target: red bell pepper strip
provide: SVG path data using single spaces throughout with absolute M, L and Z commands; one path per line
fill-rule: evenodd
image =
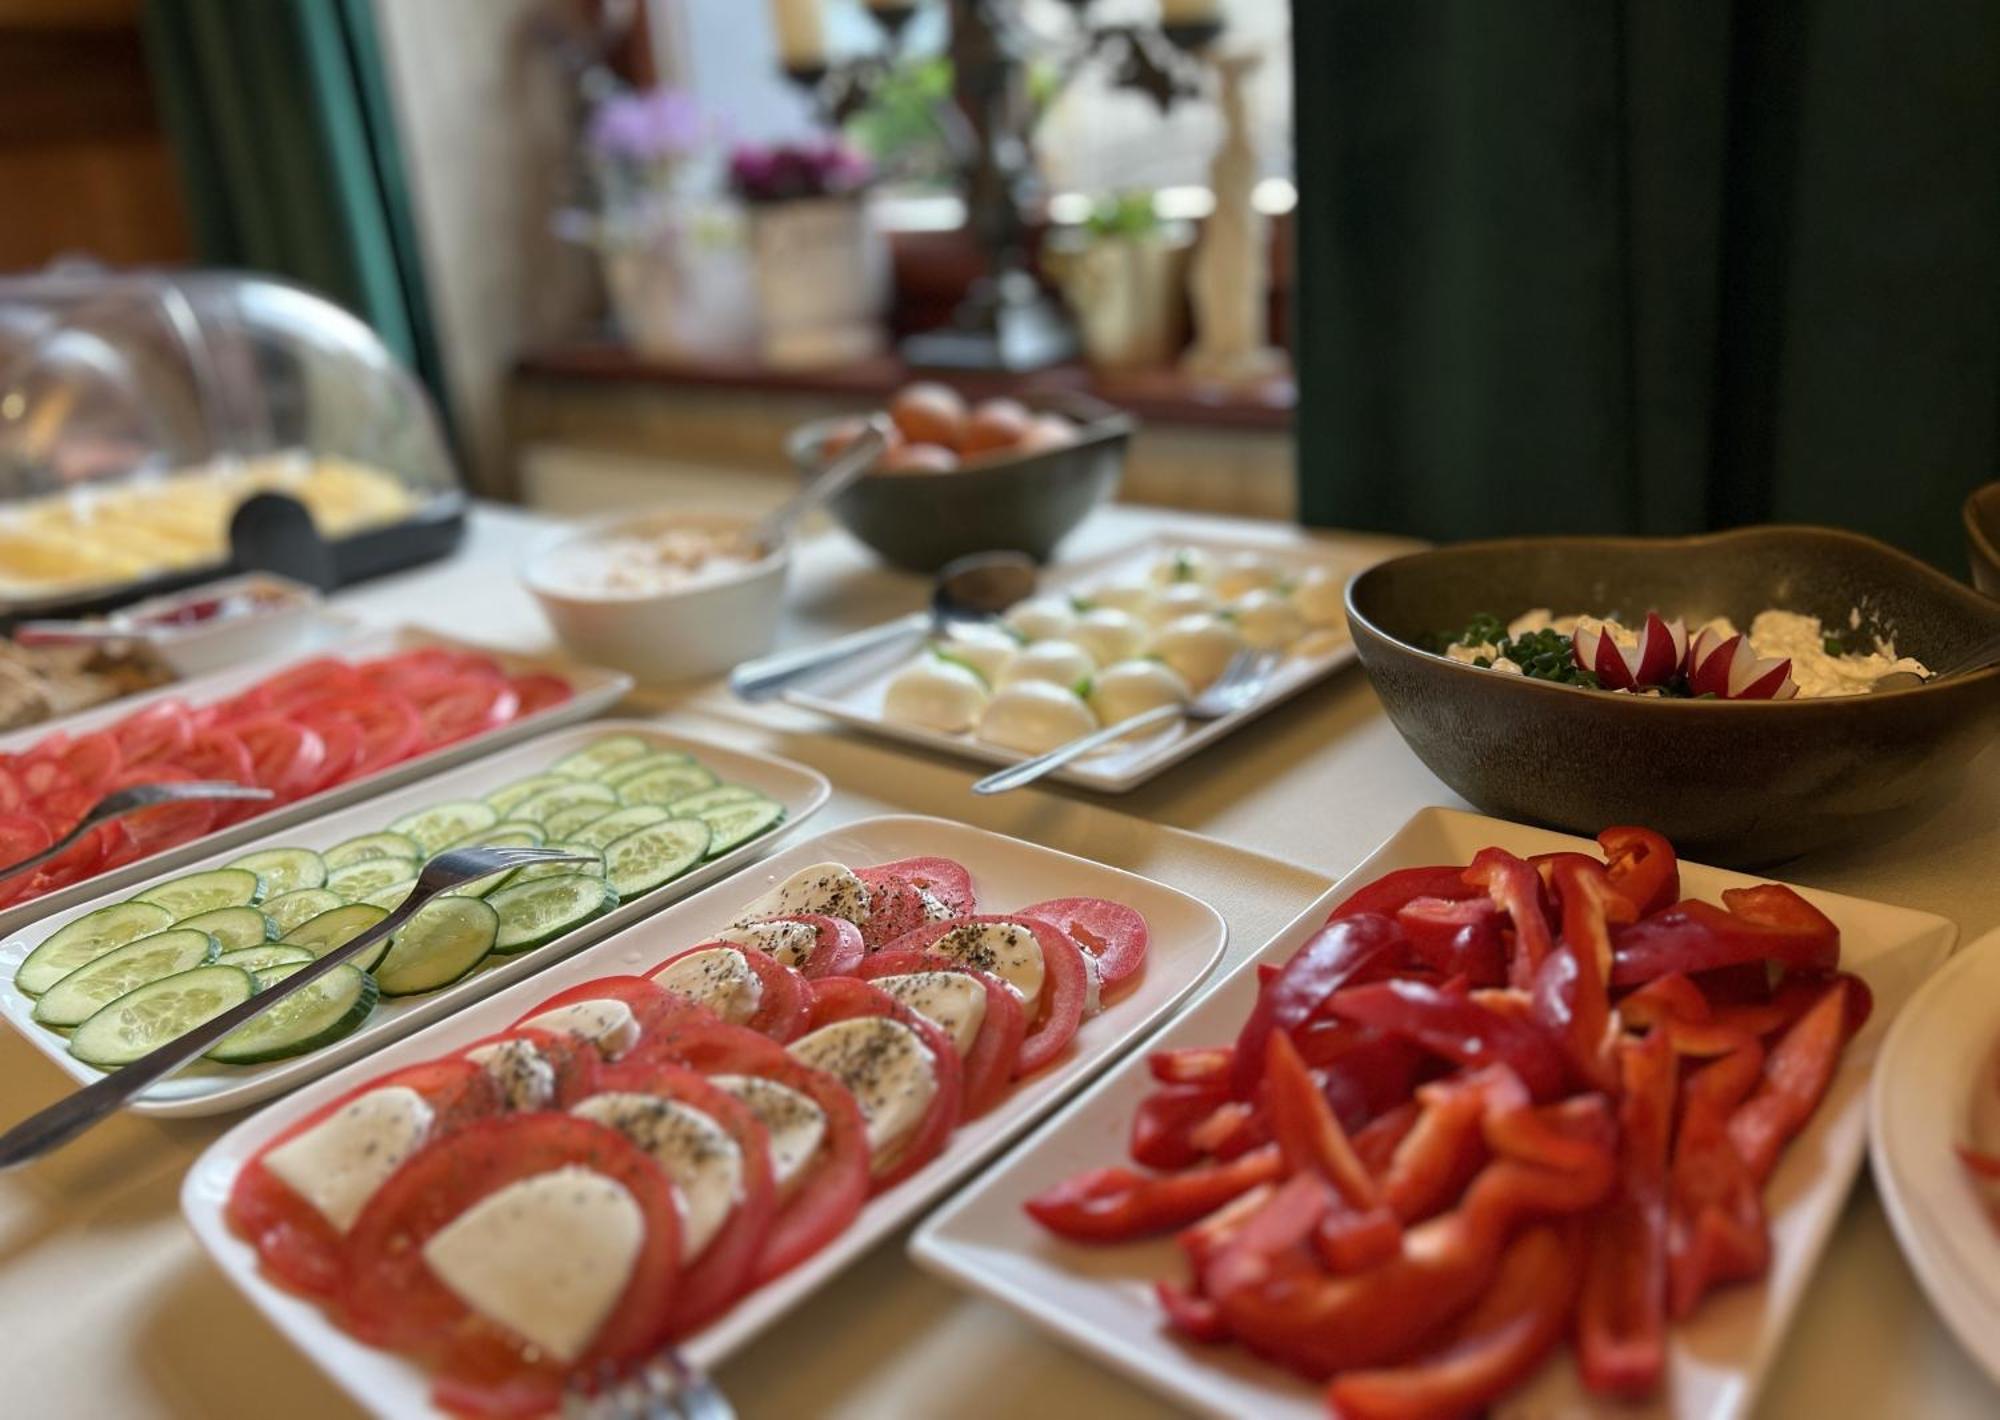
M 1312 1235 L 1314 1250 L 1330 1272 L 1339 1276 L 1362 1272 L 1386 1263 L 1397 1255 L 1402 1248 L 1403 1232 L 1401 1220 L 1386 1206 L 1378 1205 L 1364 1211 L 1342 1206 L 1331 1207 L 1320 1219 Z
M 1384 1202 L 1407 1224 L 1434 1216 L 1457 1197 L 1490 1157 L 1479 1127 L 1487 1102 L 1486 1092 L 1474 1076 L 1424 1086 L 1418 1093 L 1422 1113 L 1398 1144 L 1381 1181 Z
M 1755 1183 L 1767 1180 L 1782 1150 L 1813 1115 L 1830 1084 L 1849 1035 L 1846 982 L 1837 980 L 1786 1032 L 1765 1060 L 1762 1081 L 1754 1094 L 1734 1111 L 1728 1122 L 1727 1135 Z
M 1395 918 L 1417 958 L 1444 977 L 1464 976 L 1472 986 L 1504 986 L 1506 978 L 1505 948 L 1500 933 L 1500 913 L 1488 898 L 1454 900 L 1443 898 L 1419 898 L 1400 908 Z
M 1172 1231 L 1197 1221 L 1250 1188 L 1282 1176 L 1284 1166 L 1277 1147 L 1269 1146 L 1227 1162 L 1171 1175 L 1145 1176 L 1120 1167 L 1092 1170 L 1055 1185 L 1023 1205 L 1031 1217 L 1059 1236 L 1080 1241 L 1121 1241 Z
M 1839 964 L 1839 933 L 1833 923 L 1790 889 L 1776 884 L 1724 892 L 1726 908 L 1690 900 L 1621 929 L 1615 936 L 1615 957 L 1611 980 L 1614 986 L 1634 986 L 1670 972 L 1693 973 L 1750 962 L 1774 962 L 1791 970 L 1831 971 Z
M 1292 1032 L 1304 1024 L 1327 999 L 1375 961 L 1402 947 L 1402 936 L 1391 919 L 1373 914 L 1333 920 L 1305 943 L 1260 992 L 1235 1044 L 1232 1066 L 1232 1092 L 1239 1098 L 1251 1098 L 1264 1068 L 1268 1038 L 1275 1031 Z
M 1227 1086 L 1232 1058 L 1231 1048 L 1226 1046 L 1196 1047 L 1156 1051 L 1148 1056 L 1148 1068 L 1155 1079 L 1167 1084 Z
M 2000 1180 L 2000 1156 L 1982 1151 L 1967 1145 L 1960 1144 L 1955 1146 L 1959 1158 L 1968 1171 L 1980 1180 Z
M 1191 1128 L 1188 1138 L 1197 1153 L 1219 1159 L 1232 1159 L 1269 1142 L 1269 1130 L 1263 1118 L 1251 1104 L 1242 1101 L 1228 1100 L 1218 1105 L 1211 1114 Z
M 1327 1008 L 1336 1016 L 1401 1036 L 1437 1056 L 1474 1069 L 1496 1063 L 1510 1066 L 1537 1099 L 1559 1094 L 1567 1074 L 1559 1047 L 1543 1029 L 1529 1021 L 1510 1017 L 1464 995 L 1416 981 L 1393 980 L 1344 989 L 1329 999 Z
M 1605 856 L 1611 886 L 1633 905 L 1639 917 L 1649 916 L 1674 904 L 1681 897 L 1677 858 L 1671 843 L 1663 836 L 1642 827 L 1622 826 L 1604 829 L 1596 838 Z
M 1711 1288 L 1724 1283 L 1761 1276 L 1769 1263 L 1769 1239 L 1759 1188 L 1729 1137 L 1729 1117 L 1761 1078 L 1764 1052 L 1753 1042 L 1691 1074 L 1684 1087 L 1685 1103 L 1674 1144 L 1669 1174 L 1668 1274 L 1670 1315 L 1687 1316 Z
M 1327 1391 L 1328 1406 L 1342 1420 L 1456 1420 L 1479 1413 L 1529 1376 L 1562 1339 L 1577 1293 L 1583 1251 L 1574 1230 L 1539 1226 L 1522 1233 L 1503 1254 L 1490 1287 L 1435 1348 L 1406 1364 L 1380 1370 L 1348 1371 L 1334 1380 Z
M 1381 1179 L 1387 1174 L 1396 1150 L 1417 1125 L 1421 1116 L 1421 1109 L 1416 1099 L 1409 1099 L 1373 1119 L 1354 1135 L 1354 1146 L 1357 1154 L 1374 1177 Z
M 1621 1083 L 1619 1190 L 1591 1225 L 1588 1260 L 1578 1306 L 1576 1344 L 1579 1371 L 1587 1388 L 1599 1394 L 1638 1400 L 1656 1393 L 1664 1375 L 1666 1355 L 1666 1175 L 1678 1078 L 1676 1057 L 1664 1032 L 1655 1031 L 1640 1039 L 1626 1039 L 1618 1046 Z
M 1657 977 L 1619 1000 L 1618 1009 L 1624 1026 L 1629 1029 L 1650 1029 L 1672 1022 L 1704 1024 L 1713 1018 L 1710 1003 L 1701 990 L 1685 975 L 1676 972 Z
M 1178 1283 L 1162 1280 L 1155 1283 L 1155 1294 L 1171 1327 L 1189 1339 L 1206 1345 L 1226 1341 L 1230 1334 L 1219 1307 L 1211 1300 Z
M 1189 1137 L 1195 1128 L 1211 1117 L 1229 1099 L 1222 1089 L 1201 1085 L 1169 1085 L 1156 1090 L 1143 1099 L 1134 1114 L 1128 1149 L 1133 1161 L 1149 1169 L 1170 1170 L 1190 1167 L 1204 1156 Z
M 1504 850 L 1490 847 L 1480 851 L 1464 873 L 1465 881 L 1484 890 L 1495 905 L 1509 917 L 1514 936 L 1513 951 L 1509 964 L 1509 980 L 1518 988 L 1531 985 L 1554 944 L 1543 905 L 1541 879 L 1534 865 Z
M 1279 1031 L 1269 1037 L 1264 1084 L 1264 1103 L 1273 1134 L 1290 1171 L 1314 1173 L 1330 1184 L 1347 1204 L 1360 1212 L 1374 1208 L 1379 1201 L 1377 1186 L 1354 1151 L 1350 1141 L 1289 1036 Z
M 1393 917 L 1409 902 L 1421 898 L 1465 899 L 1480 897 L 1482 889 L 1465 881 L 1463 868 L 1456 866 L 1431 866 L 1394 870 L 1362 887 L 1335 907 L 1329 917 L 1329 922 L 1361 914 L 1375 914 Z
M 1611 890 L 1602 866 L 1585 860 L 1560 862 L 1553 871 L 1564 923 L 1562 940 L 1540 966 L 1532 991 L 1535 1020 L 1557 1039 L 1578 1078 L 1600 1088 L 1611 1085 L 1616 1070 L 1610 1056 L 1612 1028 L 1606 985 L 1611 959 L 1610 915 L 1627 907 Z
M 1321 1089 L 1344 1127 L 1355 1129 L 1409 1098 L 1429 1057 L 1422 1050 L 1398 1036 L 1335 1018 L 1312 1021 L 1291 1035 L 1303 1059 L 1321 1080 Z
M 1200 1220 L 1177 1233 L 1174 1240 L 1197 1271 L 1238 1235 L 1250 1218 L 1260 1211 L 1277 1190 L 1277 1183 L 1267 1182 L 1253 1187 Z

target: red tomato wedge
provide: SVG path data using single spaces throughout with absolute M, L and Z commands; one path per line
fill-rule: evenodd
M 725 1222 L 700 1251 L 684 1257 L 678 1291 L 665 1325 L 668 1336 L 682 1337 L 724 1311 L 751 1285 L 756 1265 L 778 1207 L 767 1132 L 753 1111 L 693 1069 L 656 1057 L 625 1061 L 603 1069 L 597 1093 L 636 1093 L 671 1100 L 704 1114 L 726 1130 L 739 1149 L 742 1162 L 741 1195 Z M 645 1148 L 643 1137 L 633 1141 Z
M 1044 984 L 1016 1063 L 1016 1078 L 1039 1069 L 1054 1060 L 1069 1044 L 1080 1025 L 1089 985 L 1088 968 L 1075 941 L 1046 921 L 1023 915 L 983 914 L 949 921 L 929 923 L 893 941 L 887 949 L 900 952 L 929 950 L 943 937 L 957 928 L 993 924 L 1011 924 L 1031 931 L 1043 955 Z
M 326 752 L 325 742 L 315 731 L 272 715 L 238 722 L 231 730 L 251 756 L 255 783 L 272 790 L 280 803 L 304 797 L 314 789 Z
M 192 713 L 186 703 L 177 699 L 165 699 L 126 716 L 111 727 L 110 732 L 118 743 L 123 762 L 135 764 L 158 760 L 176 761 L 193 737 L 195 727 Z
M 557 676 L 541 673 L 512 676 L 509 683 L 517 699 L 516 715 L 523 718 L 568 701 L 573 693 L 569 683 Z
M 478 1120 L 417 1152 L 378 1190 L 350 1231 L 343 1314 L 347 1327 L 367 1340 L 414 1354 L 437 1369 L 433 1396 L 443 1408 L 495 1416 L 540 1415 L 557 1401 L 566 1374 L 634 1360 L 657 1346 L 677 1292 L 680 1236 L 676 1203 L 667 1177 L 648 1155 L 612 1129 L 570 1115 L 535 1112 Z M 583 1168 L 611 1180 L 629 1193 L 644 1219 L 644 1236 L 624 1288 L 589 1345 L 571 1366 L 537 1358 L 523 1340 L 474 1312 L 433 1273 L 423 1258 L 425 1243 L 474 1204 L 507 1186 L 567 1167 Z M 562 1237 L 548 1238 L 551 1255 L 561 1251 Z
M 470 1120 L 495 1112 L 500 1101 L 492 1080 L 477 1066 L 460 1059 L 427 1062 L 383 1075 L 322 1106 L 270 1141 L 240 1169 L 224 1209 L 229 1226 L 257 1250 L 264 1271 L 282 1285 L 315 1297 L 333 1297 L 343 1277 L 347 1241 L 319 1210 L 264 1167 L 261 1159 L 275 1147 L 311 1129 L 364 1094 L 396 1086 L 412 1089 L 427 1101 L 434 1112 L 432 1138 L 448 1135 Z
M 680 960 L 699 952 L 718 950 L 733 952 L 744 960 L 758 981 L 758 1000 L 752 1013 L 738 1024 L 782 1043 L 795 1038 L 804 1028 L 812 1007 L 809 986 L 804 976 L 760 950 L 722 942 L 709 942 L 692 947 L 665 960 L 646 974 L 646 980 L 656 981 Z M 698 995 L 685 995 L 690 1004 L 708 1009 Z
M 1149 944 L 1149 928 L 1143 915 L 1124 904 L 1100 898 L 1081 897 L 1050 900 L 1021 909 L 1019 916 L 1046 920 L 1071 937 L 1085 953 L 1095 960 L 1102 998 L 1107 999 L 1135 981 L 1144 968 Z
M 977 911 L 976 896 L 971 873 L 963 864 L 943 856 L 922 856 L 897 860 L 859 871 L 865 882 L 867 873 L 896 876 L 928 892 L 956 916 L 969 916 Z
M 771 920 L 797 922 L 812 926 L 817 934 L 816 944 L 804 964 L 796 969 L 806 978 L 852 975 L 860 964 L 866 951 L 861 929 L 847 920 L 814 914 L 800 914 Z
M 646 1048 L 653 1036 L 662 1031 L 672 1022 L 692 1012 L 686 1000 L 644 978 L 630 974 L 599 978 L 558 992 L 522 1015 L 513 1026 L 517 1030 L 547 1012 L 589 1001 L 612 1000 L 621 1002 L 629 1008 L 639 1027 L 639 1039 L 633 1049 Z M 617 1059 L 601 1044 L 599 1051 Z
M 908 1136 L 888 1155 L 871 1163 L 872 1191 L 883 1192 L 913 1174 L 941 1152 L 962 1112 L 962 1068 L 952 1043 L 939 1028 L 880 989 L 856 978 L 825 978 L 813 983 L 813 1007 L 809 1032 L 837 1022 L 872 1016 L 892 1018 L 916 1032 L 931 1056 L 937 1086 L 928 1110 Z
M 510 1066 L 475 1061 L 494 1078 L 504 1109 L 567 1108 L 594 1091 L 603 1057 L 587 1042 L 574 1036 L 535 1029 L 518 1027 L 476 1040 L 455 1053 L 464 1059 L 488 1047 L 516 1041 L 530 1048 L 549 1072 L 545 1078 L 535 1069 L 535 1060 L 529 1057 Z M 543 1100 L 540 1087 L 546 1080 L 551 1092 Z
M 1005 982 L 989 973 L 944 961 L 923 952 L 883 951 L 869 955 L 856 975 L 869 981 L 883 976 L 950 970 L 974 979 L 985 989 L 986 1004 L 980 1030 L 962 1059 L 963 1085 L 963 1118 L 975 1117 L 993 1106 L 1004 1094 L 1013 1077 L 1015 1064 L 1025 1035 L 1026 1019 L 1019 1000 Z

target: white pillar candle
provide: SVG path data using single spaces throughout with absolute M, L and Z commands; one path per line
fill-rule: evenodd
M 788 70 L 815 69 L 825 65 L 827 54 L 820 0 L 772 0 L 772 11 L 781 63 Z
M 1160 0 L 1161 19 L 1164 24 L 1206 24 L 1219 23 L 1222 17 L 1220 0 Z

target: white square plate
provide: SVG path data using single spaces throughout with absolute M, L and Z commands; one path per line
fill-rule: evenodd
M 883 816 L 843 825 L 792 847 L 748 870 L 450 1018 L 268 1108 L 225 1134 L 196 1161 L 182 1187 L 182 1208 L 197 1237 L 231 1281 L 349 1395 L 377 1414 L 401 1417 L 432 1414 L 424 1372 L 391 1354 L 367 1347 L 333 1326 L 315 1306 L 268 1282 L 257 1269 L 254 1251 L 228 1229 L 221 1212 L 239 1167 L 267 1141 L 321 1104 L 387 1070 L 443 1054 L 504 1027 L 549 994 L 602 975 L 641 972 L 726 925 L 746 902 L 799 868 L 830 859 L 862 866 L 919 855 L 948 855 L 970 868 L 982 909 L 999 911 L 1062 896 L 1101 896 L 1125 902 L 1146 916 L 1152 937 L 1148 965 L 1137 987 L 1081 1026 L 1074 1044 L 1055 1066 L 1016 1086 L 998 1106 L 956 1130 L 941 1157 L 868 1203 L 843 1234 L 805 1263 L 754 1293 L 683 1347 L 696 1364 L 711 1366 L 765 1330 L 785 1312 L 983 1163 L 1042 1114 L 1153 1027 L 1195 988 L 1223 952 L 1228 929 L 1205 902 L 1160 883 L 1071 855 L 945 820 L 914 816 Z
M 1395 868 L 1468 861 L 1479 848 L 1494 844 L 1520 854 L 1595 847 L 1585 840 L 1452 810 L 1426 808 L 1258 954 L 1231 971 L 1168 1028 L 922 1226 L 911 1242 L 911 1256 L 926 1268 L 998 1301 L 1067 1344 L 1202 1414 L 1265 1420 L 1325 1420 L 1322 1390 L 1234 1347 L 1181 1344 L 1164 1326 L 1151 1289 L 1154 1279 L 1183 1275 L 1172 1240 L 1092 1249 L 1062 1242 L 1029 1221 L 1021 1202 L 1085 1168 L 1121 1164 L 1133 1109 L 1152 1086 L 1144 1056 L 1153 1050 L 1233 1040 L 1256 995 L 1256 962 L 1282 963 L 1321 926 L 1332 907 L 1360 886 Z M 1957 928 L 1937 916 L 1804 889 L 1800 891 L 1842 928 L 1844 968 L 1857 972 L 1875 993 L 1875 1014 L 1848 1050 L 1820 1110 L 1785 1155 L 1766 1192 L 1775 1247 L 1771 1271 L 1762 1283 L 1717 1293 L 1673 1333 L 1666 1396 L 1648 1407 L 1601 1402 L 1583 1392 L 1566 1349 L 1494 1411 L 1496 1417 L 1607 1416 L 1727 1420 L 1745 1413 L 1847 1194 L 1864 1149 L 1864 1086 L 1888 1022 L 1950 949 Z M 1760 881 L 1740 874 L 1683 863 L 1683 891 L 1713 901 L 1721 890 Z
M 785 805 L 788 818 L 774 829 L 535 950 L 498 958 L 456 983 L 427 994 L 382 999 L 362 1028 L 321 1050 L 262 1065 L 231 1066 L 202 1060 L 151 1087 L 129 1108 L 161 1116 L 203 1115 L 244 1108 L 327 1072 L 544 968 L 655 910 L 725 876 L 760 855 L 825 803 L 831 790 L 824 776 L 787 760 L 725 747 L 667 731 L 652 722 L 607 720 L 571 727 L 349 808 L 182 866 L 181 872 L 220 866 L 251 851 L 280 846 L 325 849 L 356 835 L 382 829 L 402 814 L 452 799 L 478 798 L 514 780 L 542 771 L 563 755 L 613 733 L 637 733 L 662 748 L 690 752 L 726 782 L 741 783 Z M 0 940 L 0 1013 L 28 1041 L 81 1082 L 95 1082 L 103 1073 L 69 1055 L 64 1037 L 31 1021 L 33 1002 L 14 986 L 14 975 L 26 954 L 56 929 L 91 911 L 135 894 L 121 891 L 100 896 Z M 148 882 L 179 875 L 179 871 L 147 874 Z
M 1106 792 L 1126 792 L 1356 659 L 1356 651 L 1344 628 L 1319 638 L 1325 644 L 1288 655 L 1273 674 L 1263 693 L 1247 707 L 1199 725 L 1179 721 L 1129 744 L 1112 745 L 1050 774 L 1048 778 Z M 887 737 L 995 765 L 1015 764 L 1030 756 L 985 743 L 969 735 L 948 734 L 891 720 L 883 712 L 883 699 L 889 679 L 909 658 L 913 648 L 907 644 L 862 656 L 785 694 L 786 701 Z M 1319 565 L 1349 573 L 1358 566 L 1315 545 L 1279 545 L 1243 540 L 1158 537 L 1051 573 L 1044 591 L 1058 592 L 1142 576 L 1171 549 L 1192 548 L 1220 558 L 1252 551 L 1296 573 Z M 924 615 L 908 618 L 913 635 L 928 622 Z
M 396 787 L 528 737 L 599 714 L 624 697 L 634 683 L 626 674 L 566 661 L 530 658 L 412 628 L 370 632 L 308 653 L 275 657 L 177 683 L 0 736 L 0 753 L 21 753 L 57 729 L 76 736 L 95 731 L 162 701 L 183 700 L 197 707 L 225 700 L 296 663 L 329 657 L 354 663 L 421 647 L 440 647 L 491 656 L 511 674 L 546 672 L 567 680 L 573 689 L 570 699 L 471 738 L 430 751 L 223 828 L 182 845 L 0 911 L 0 935 L 126 886 L 161 876 L 170 870 L 333 809 Z

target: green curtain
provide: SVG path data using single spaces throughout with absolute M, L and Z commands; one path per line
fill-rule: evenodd
M 1868 531 L 1961 573 L 1966 561 L 1956 512 L 1968 489 L 2000 475 L 2000 12 L 1993 0 L 1738 0 L 1302 0 L 1293 8 L 1300 196 L 1297 324 L 1301 506 L 1308 522 L 1397 530 L 1437 538 L 1552 531 L 1681 532 L 1771 519 L 1828 523 Z
M 151 63 L 205 263 L 280 274 L 325 293 L 365 319 L 445 404 L 438 343 L 425 290 L 416 229 L 370 0 L 147 0 L 145 28 Z

